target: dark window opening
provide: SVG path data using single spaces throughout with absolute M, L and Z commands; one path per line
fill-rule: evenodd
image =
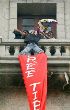
M 56 19 L 56 3 L 33 3 L 35 4 L 29 3 L 24 3 L 26 4 L 22 3 L 18 3 L 17 6 L 17 28 L 21 30 L 21 31 L 26 30 L 30 30 L 35 29 L 36 30 L 38 24 L 37 24 L 40 19 L 46 19 L 44 18 L 51 19 Z M 56 27 L 57 29 L 56 25 L 53 24 L 51 28 L 51 29 L 53 33 L 55 38 L 56 38 Z

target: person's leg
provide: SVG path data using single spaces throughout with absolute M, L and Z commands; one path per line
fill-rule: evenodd
M 37 53 L 45 52 L 36 44 L 34 44 L 34 46 L 33 50 Z
M 30 44 L 27 45 L 24 50 L 21 51 L 20 54 L 29 54 L 29 53 L 33 46 L 31 42 Z

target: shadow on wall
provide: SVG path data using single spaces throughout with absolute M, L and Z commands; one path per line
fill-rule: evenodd
M 50 89 L 55 89 L 64 91 L 69 92 L 70 92 L 70 76 L 69 79 L 69 83 L 67 84 L 64 74 L 52 74 L 51 77 L 48 78 L 48 84 L 49 82 L 48 87 Z

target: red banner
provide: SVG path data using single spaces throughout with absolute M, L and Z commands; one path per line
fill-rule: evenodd
M 21 67 L 22 72 L 22 76 L 24 80 L 25 85 L 28 98 L 30 109 L 31 110 L 45 110 L 45 107 L 46 103 L 45 105 L 47 93 L 47 57 L 44 53 L 40 53 L 40 54 L 30 56 L 26 55 L 20 55 L 18 56 Z

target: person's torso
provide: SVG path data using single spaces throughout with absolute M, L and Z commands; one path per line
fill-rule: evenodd
M 29 43 L 34 43 L 38 44 L 39 39 L 40 41 L 40 36 L 38 35 L 32 34 L 28 34 L 30 35 L 26 36 L 24 42 Z

